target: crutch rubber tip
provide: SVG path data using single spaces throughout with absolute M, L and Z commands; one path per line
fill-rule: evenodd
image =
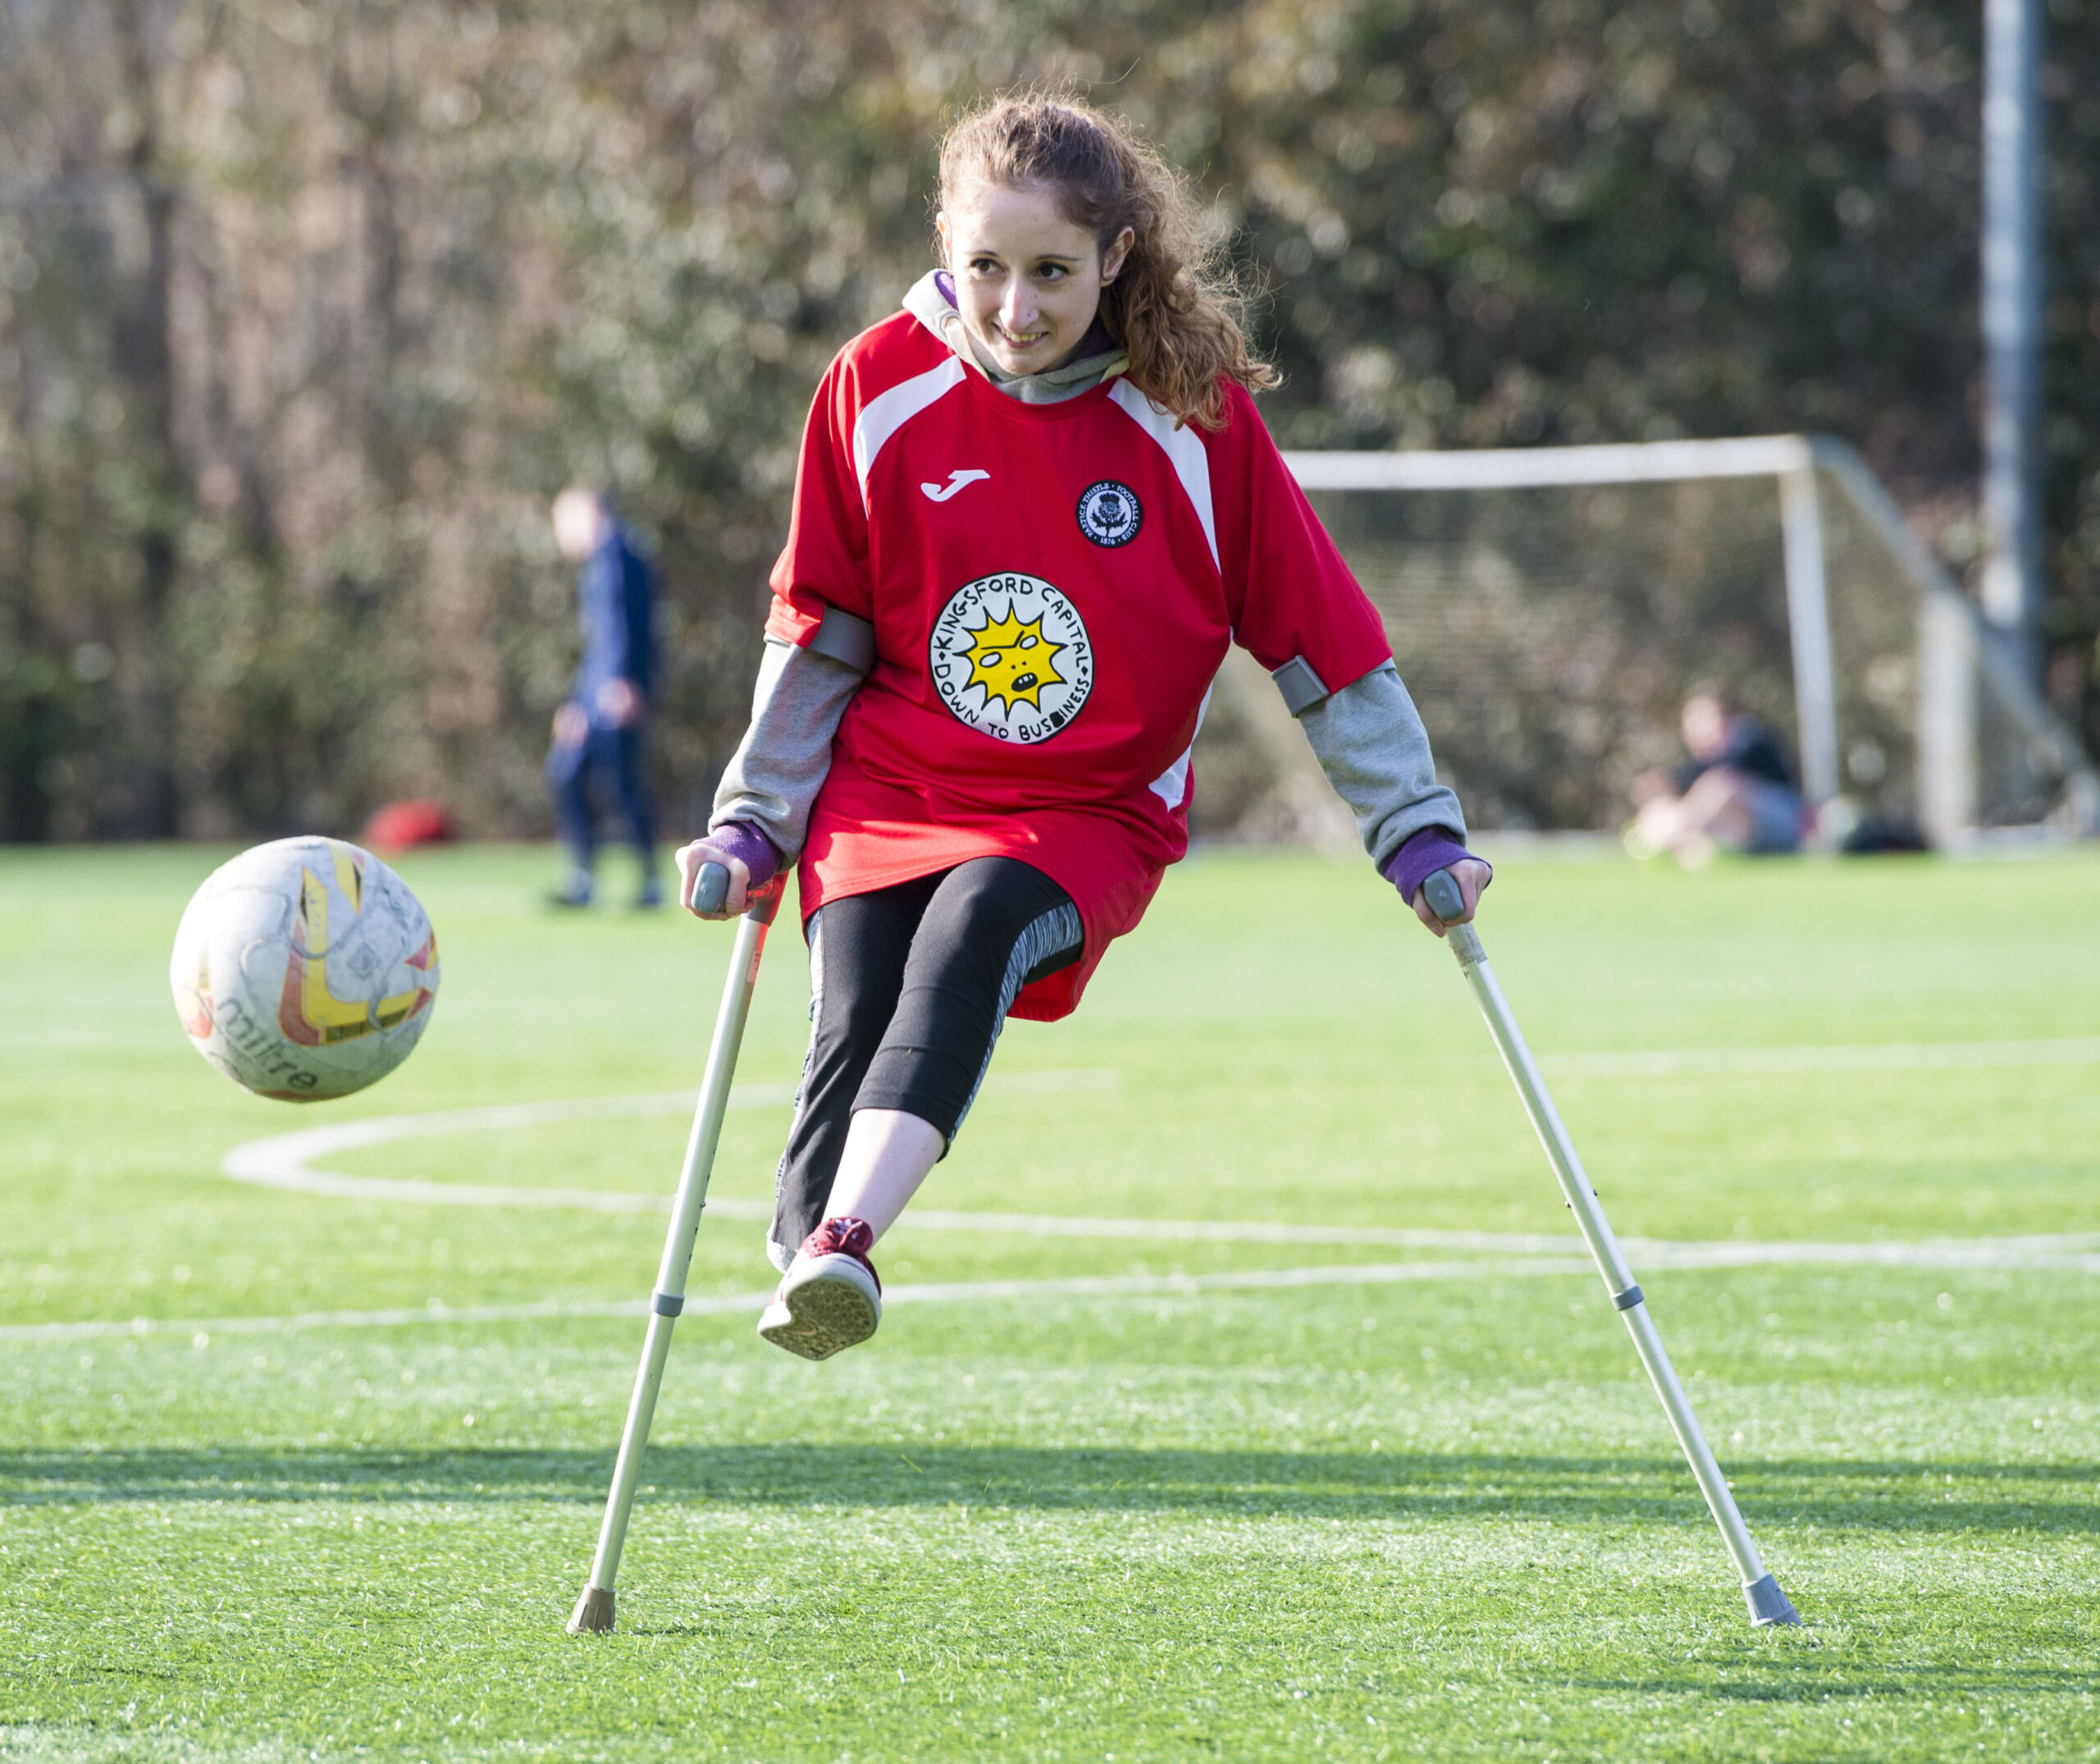
M 1799 1625 L 1802 1620 L 1769 1572 L 1758 1580 L 1746 1585 L 1743 1589 L 1753 1626 Z
M 569 1634 L 609 1632 L 614 1628 L 615 1595 L 613 1589 L 587 1586 L 578 1602 L 566 1628 Z

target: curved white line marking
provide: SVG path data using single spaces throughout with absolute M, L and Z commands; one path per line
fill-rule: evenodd
M 994 1235 L 1367 1245 L 1464 1251 L 1512 1259 L 1331 1265 L 1208 1273 L 920 1284 L 890 1288 L 888 1303 L 944 1303 L 1034 1297 L 1118 1298 L 1233 1291 L 1593 1274 L 1577 1239 L 1539 1235 L 1205 1220 L 1185 1221 L 915 1209 L 899 1228 Z M 696 1104 L 692 1092 L 546 1102 L 378 1117 L 304 1130 L 235 1147 L 221 1164 L 227 1177 L 258 1186 L 331 1197 L 441 1204 L 663 1212 L 668 1196 L 448 1183 L 349 1175 L 314 1168 L 310 1160 L 333 1153 L 438 1134 L 513 1130 L 561 1122 L 684 1113 Z M 1683 1270 L 1815 1264 L 1946 1269 L 2018 1269 L 2100 1273 L 2100 1233 L 1905 1242 L 1622 1240 L 1629 1256 L 1648 1268 Z M 2100 1058 L 2100 1039 L 2051 1042 L 1905 1044 L 1874 1048 L 1719 1049 L 1564 1057 L 1559 1068 L 1593 1076 L 1669 1076 L 1692 1072 L 1803 1072 L 2029 1063 L 2070 1064 Z M 0 1341 L 32 1341 L 126 1335 L 271 1333 L 311 1328 L 354 1328 L 643 1316 L 646 1301 L 559 1302 L 452 1308 L 433 1300 L 427 1308 L 213 1319 L 136 1319 L 0 1326 Z M 1113 1084 L 1114 1072 L 1016 1074 L 1002 1086 L 1009 1091 L 1064 1091 Z M 685 1314 L 746 1314 L 765 1304 L 769 1292 L 689 1297 Z M 732 1091 L 732 1108 L 780 1107 L 792 1101 L 792 1086 L 751 1085 Z M 755 1200 L 711 1201 L 719 1216 L 769 1219 L 771 1205 Z
M 393 1201 L 408 1204 L 595 1211 L 619 1213 L 669 1211 L 671 1195 L 454 1183 L 349 1174 L 315 1168 L 312 1161 L 332 1154 L 438 1135 L 495 1131 L 593 1119 L 688 1114 L 696 1107 L 696 1092 L 672 1092 L 612 1098 L 562 1100 L 372 1117 L 309 1128 L 237 1145 L 224 1155 L 221 1171 L 231 1179 L 250 1185 L 335 1199 Z M 1040 1095 L 1113 1087 L 1118 1077 L 1114 1070 L 1080 1070 L 1015 1074 L 1002 1081 L 1002 1095 Z M 794 1086 L 784 1084 L 734 1086 L 727 1105 L 733 1110 L 784 1107 L 792 1103 Z M 769 1201 L 710 1198 L 707 1208 L 719 1217 L 770 1220 L 774 1210 Z M 939 1219 L 967 1218 L 967 1226 L 933 1224 L 929 1228 L 984 1229 L 983 1216 L 936 1214 Z M 1352 1233 L 1303 1241 L 1352 1241 Z
M 696 1105 L 696 1093 L 678 1092 L 607 1099 L 555 1101 L 373 1117 L 312 1128 L 236 1145 L 222 1159 L 221 1172 L 231 1178 L 252 1185 L 331 1198 L 482 1207 L 547 1208 L 618 1213 L 668 1211 L 670 1195 L 450 1183 L 347 1174 L 314 1168 L 310 1161 L 329 1154 L 432 1136 L 514 1130 L 564 1122 L 689 1113 Z M 728 1100 L 732 1109 L 783 1106 L 793 1100 L 792 1085 L 736 1086 Z M 710 1208 L 721 1216 L 770 1218 L 772 1209 L 758 1202 L 714 1200 Z
M 316 1168 L 312 1161 L 332 1154 L 436 1135 L 523 1129 L 550 1123 L 690 1113 L 696 1095 L 682 1091 L 609 1099 L 555 1101 L 377 1117 L 304 1130 L 236 1146 L 222 1160 L 223 1174 L 244 1183 L 329 1198 L 467 1206 L 585 1210 L 623 1213 L 668 1212 L 671 1195 L 445 1182 L 349 1174 Z M 1292 1224 L 1276 1222 L 1115 1218 L 917 1209 L 907 1214 L 902 1226 L 921 1231 L 1189 1241 L 1351 1245 L 1526 1254 L 1564 1250 L 1580 1240 L 1542 1235 Z M 1093 1088 L 1114 1074 L 1080 1072 L 1020 1075 L 1002 1085 L 1007 1093 Z M 792 1086 L 753 1085 L 732 1090 L 732 1109 L 783 1106 L 792 1101 Z M 771 1220 L 769 1201 L 710 1197 L 707 1209 L 719 1218 Z
M 640 1213 L 668 1211 L 669 1195 L 457 1183 L 353 1175 L 314 1168 L 310 1160 L 333 1153 L 440 1134 L 514 1130 L 557 1122 L 684 1113 L 696 1106 L 694 1093 L 675 1092 L 605 1099 L 573 1099 L 376 1117 L 304 1130 L 235 1146 L 221 1163 L 225 1175 L 249 1184 L 333 1198 L 454 1205 Z M 899 1230 L 1169 1241 L 1358 1245 L 1521 1256 L 1564 1254 L 1580 1239 L 1541 1234 L 1288 1223 L 1271 1221 L 1174 1220 L 916 1209 L 905 1215 Z M 1673 1269 L 1806 1264 L 2054 1269 L 2100 1273 L 2100 1234 L 1966 1240 L 1861 1243 L 1738 1240 L 1701 1242 L 1626 1238 L 1622 1246 L 1647 1265 Z M 1002 1088 L 1024 1094 L 1100 1087 L 1115 1081 L 1114 1072 L 1075 1071 L 1015 1075 Z M 792 1085 L 751 1084 L 732 1090 L 731 1108 L 780 1108 L 792 1101 Z M 717 1217 L 769 1220 L 774 1209 L 764 1200 L 722 1197 L 708 1202 Z M 1709 1053 L 1821 1055 L 1833 1049 L 1705 1050 Z M 1972 1048 L 2084 1047 L 2087 1043 L 1947 1044 Z M 1659 1061 L 1677 1057 L 1658 1053 L 1592 1058 Z M 1838 1052 L 1930 1051 L 1869 1049 Z M 1248 1275 L 1194 1277 L 1237 1280 Z
M 512 1130 L 563 1122 L 687 1113 L 696 1105 L 693 1092 L 514 1104 L 375 1117 L 304 1130 L 235 1146 L 221 1162 L 226 1176 L 253 1185 L 332 1198 L 434 1204 L 637 1213 L 668 1211 L 669 1195 L 481 1185 L 353 1175 L 315 1168 L 311 1161 L 329 1154 L 440 1134 Z M 906 1214 L 898 1228 L 916 1231 L 1170 1241 L 1358 1245 L 1522 1256 L 1566 1252 L 1580 1240 L 1558 1236 L 1243 1221 L 1121 1218 L 918 1209 Z M 2029 1063 L 2070 1064 L 2100 1058 L 2100 1037 L 2048 1041 L 1671 1050 L 1558 1057 L 1549 1063 L 1566 1076 L 1674 1076 L 1682 1073 L 1922 1068 Z M 1650 1265 L 1673 1268 L 1803 1264 L 2057 1268 L 2100 1272 L 2100 1259 L 2080 1253 L 2100 1245 L 2099 1235 L 1865 1244 L 1732 1241 L 1700 1243 L 1625 1238 L 1622 1245 Z M 1000 1086 L 1009 1094 L 1052 1094 L 1113 1086 L 1114 1070 L 1079 1070 L 1011 1074 Z M 728 1101 L 732 1109 L 784 1107 L 793 1099 L 791 1085 L 737 1085 Z M 770 1220 L 773 1209 L 766 1201 L 724 1196 L 707 1204 L 717 1218 Z

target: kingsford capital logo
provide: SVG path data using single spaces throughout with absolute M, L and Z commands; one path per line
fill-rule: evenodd
M 943 702 L 961 723 L 994 739 L 1026 744 L 1044 742 L 1072 722 L 1090 695 L 1094 677 L 1090 639 L 1078 612 L 1068 598 L 1046 581 L 1016 572 L 979 578 L 956 591 L 936 619 L 929 643 L 929 672 Z

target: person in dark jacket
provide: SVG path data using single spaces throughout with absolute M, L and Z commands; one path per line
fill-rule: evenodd
M 1754 718 L 1735 709 L 1719 687 L 1705 686 L 1695 690 L 1683 705 L 1680 728 L 1689 757 L 1672 770 L 1650 770 L 1636 780 L 1632 793 L 1638 812 L 1627 834 L 1628 848 L 1641 857 L 1671 851 L 1687 867 L 1698 867 L 1722 849 L 1750 856 L 1787 853 L 1801 848 L 1806 818 L 1802 797 L 1774 737 Z
M 609 796 L 631 839 L 641 871 L 637 906 L 653 908 L 662 901 L 653 851 L 653 815 L 644 776 L 644 735 L 655 673 L 654 583 L 650 569 L 596 490 L 574 486 L 555 499 L 551 514 L 557 543 L 564 558 L 582 564 L 578 587 L 584 651 L 572 693 L 554 715 L 553 740 L 546 769 L 569 871 L 553 903 L 570 907 L 588 905 L 593 897 L 596 791 Z

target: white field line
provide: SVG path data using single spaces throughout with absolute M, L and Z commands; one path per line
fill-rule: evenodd
M 669 1191 L 656 1194 L 426 1181 L 328 1172 L 313 1162 L 327 1154 L 436 1135 L 506 1131 L 582 1120 L 683 1114 L 696 1106 L 693 1092 L 543 1102 L 374 1117 L 303 1130 L 235 1146 L 221 1162 L 226 1177 L 256 1186 L 335 1199 L 459 1206 L 643 1213 L 668 1211 Z M 2025 1041 L 1659 1050 L 1551 1056 L 1544 1063 L 1555 1075 L 1570 1078 L 1804 1074 L 1827 1072 L 1965 1069 L 2100 1063 L 2100 1037 Z M 928 1231 L 1029 1232 L 1038 1235 L 1269 1243 L 1363 1243 L 1382 1246 L 1526 1254 L 1560 1248 L 1563 1240 L 1530 1236 L 1296 1225 L 1265 1222 L 1185 1222 L 962 1213 L 927 1208 L 909 1215 L 914 1227 Z M 1111 1069 L 1018 1073 L 1001 1081 L 1001 1091 L 1024 1095 L 1112 1087 L 1118 1076 Z M 785 1107 L 793 1100 L 791 1085 L 737 1085 L 728 1101 L 733 1110 Z M 772 1208 L 762 1200 L 724 1197 L 708 1204 L 718 1218 L 769 1219 Z
M 329 1198 L 427 1204 L 579 1210 L 623 1213 L 669 1211 L 671 1195 L 454 1183 L 348 1174 L 314 1168 L 311 1161 L 329 1154 L 432 1136 L 506 1131 L 584 1120 L 690 1114 L 696 1105 L 696 1093 L 687 1091 L 491 1106 L 467 1109 L 371 1117 L 303 1130 L 235 1146 L 222 1159 L 222 1173 L 244 1183 Z M 1015 1074 L 1002 1081 L 1002 1094 L 1034 1095 L 1112 1088 L 1118 1079 L 1113 1069 L 1082 1070 Z M 793 1102 L 794 1085 L 756 1084 L 734 1086 L 728 1105 L 732 1110 L 784 1108 Z M 726 1198 L 710 1200 L 708 1209 L 724 1218 L 770 1219 L 773 1209 L 768 1202 Z
M 1582 1274 L 1592 1269 L 1575 1239 L 1539 1235 L 1295 1224 L 1278 1222 L 1183 1221 L 920 1209 L 906 1216 L 907 1228 L 1005 1236 L 1370 1245 L 1473 1252 L 1477 1260 L 1317 1266 L 1225 1273 L 974 1282 L 892 1287 L 889 1303 L 968 1302 L 1025 1298 L 1121 1298 L 1205 1292 Z M 368 1119 L 305 1130 L 235 1147 L 221 1167 L 235 1181 L 333 1197 L 487 1206 L 577 1207 L 607 1211 L 661 1211 L 669 1203 L 660 1196 L 442 1183 L 348 1175 L 313 1168 L 308 1160 L 327 1154 L 437 1134 L 512 1130 L 553 1122 L 683 1113 L 695 1104 L 690 1093 L 546 1102 Z M 1623 1240 L 1630 1259 L 1652 1270 L 1813 1265 L 2100 1273 L 2100 1234 L 1898 1242 Z M 0 1326 L 0 1342 L 163 1334 L 244 1335 L 317 1328 L 361 1328 L 643 1316 L 644 1300 L 450 1307 L 434 1299 L 423 1308 L 210 1319 L 130 1319 Z M 1600 1072 L 1646 1075 L 1665 1062 L 1793 1059 L 1774 1070 L 1828 1070 L 1830 1053 L 1873 1056 L 1852 1068 L 1897 1069 L 1898 1057 L 1923 1055 L 1924 1066 L 1996 1063 L 2014 1051 L 2057 1064 L 2100 1053 L 2096 1041 L 1927 1044 L 1884 1049 L 1769 1049 L 1589 1056 Z M 1018 1074 L 1004 1089 L 1064 1091 L 1114 1083 L 1112 1072 Z M 691 1297 L 686 1314 L 748 1313 L 763 1305 L 768 1293 Z M 788 1085 L 741 1085 L 732 1094 L 731 1108 L 779 1107 L 792 1099 Z M 726 1218 L 769 1218 L 771 1208 L 760 1200 L 722 1200 L 712 1209 Z M 1747 1064 L 1704 1069 L 1757 1070 Z
M 239 1182 L 328 1198 L 480 1207 L 548 1208 L 618 1213 L 668 1211 L 670 1195 L 432 1182 L 422 1180 L 350 1175 L 314 1168 L 310 1161 L 334 1154 L 433 1136 L 512 1131 L 555 1123 L 615 1117 L 647 1117 L 692 1113 L 697 1099 L 693 1091 L 542 1102 L 367 1118 L 310 1128 L 236 1145 L 222 1159 L 222 1172 Z M 735 1087 L 728 1102 L 732 1109 L 785 1106 L 793 1099 L 792 1085 L 749 1085 Z M 725 1217 L 770 1217 L 771 1209 L 755 1202 L 713 1201 L 711 1209 Z
M 1495 1267 L 1477 1262 L 1418 1263 L 1244 1271 L 1218 1274 L 1073 1277 L 905 1285 L 885 1289 L 884 1305 L 1046 1297 L 1109 1299 L 1204 1293 L 1215 1291 L 1390 1284 L 1479 1277 L 1482 1273 L 1564 1276 L 1592 1271 L 1583 1257 L 1540 1258 Z M 514 1323 L 555 1319 L 646 1317 L 651 1309 L 647 1300 L 566 1303 L 550 1301 L 505 1306 L 448 1307 L 433 1301 L 425 1308 L 217 1319 L 130 1319 L 0 1327 L 0 1341 L 28 1341 L 161 1335 L 268 1334 L 301 1330 Z M 769 1291 L 687 1297 L 682 1314 L 756 1314 L 771 1300 Z
M 2014 1238 L 1855 1243 L 1824 1241 L 1734 1240 L 1695 1241 L 1629 1238 L 1619 1240 L 1629 1261 L 1644 1268 L 1684 1270 L 1774 1266 L 1824 1265 L 1956 1269 L 2016 1269 L 2100 1273 L 2100 1233 Z
M 221 1162 L 224 1174 L 243 1183 L 328 1198 L 427 1204 L 660 1213 L 669 1210 L 672 1195 L 450 1182 L 343 1173 L 316 1168 L 311 1161 L 329 1154 L 436 1135 L 501 1131 L 611 1117 L 640 1117 L 690 1113 L 696 1095 L 683 1091 L 601 1099 L 555 1101 L 370 1118 L 299 1131 L 235 1146 Z M 908 1214 L 908 1225 L 917 1230 L 1194 1241 L 1339 1244 L 1522 1254 L 1561 1250 L 1571 1240 L 1527 1234 L 1375 1229 L 1277 1222 L 1104 1218 L 920 1209 Z M 1004 1091 L 1094 1087 L 1113 1073 L 1048 1072 L 1007 1080 Z M 792 1085 L 737 1085 L 730 1095 L 732 1109 L 783 1106 L 792 1100 Z M 706 1209 L 720 1218 L 771 1220 L 774 1207 L 762 1200 L 710 1197 Z
M 1582 1274 L 1593 1268 L 1585 1257 L 1562 1256 L 1495 1265 L 1476 1262 L 1413 1263 L 1243 1271 L 1208 1275 L 1091 1277 L 904 1285 L 885 1288 L 884 1305 L 1044 1297 L 1122 1297 L 1200 1294 L 1205 1291 L 1384 1284 L 1477 1277 L 1484 1272 L 1523 1276 Z M 30 1341 L 160 1335 L 254 1335 L 303 1330 L 514 1323 L 556 1319 L 646 1317 L 651 1307 L 647 1300 L 589 1302 L 545 1301 L 511 1305 L 450 1307 L 432 1300 L 426 1307 L 213 1319 L 148 1319 L 72 1322 L 0 1327 L 0 1341 Z M 681 1314 L 756 1314 L 773 1296 L 769 1291 L 689 1296 Z
M 303 1313 L 289 1315 L 191 1319 L 135 1318 L 128 1322 L 97 1320 L 0 1327 L 0 1341 L 24 1342 L 188 1334 L 207 1337 L 273 1334 L 313 1329 L 398 1328 L 421 1324 L 454 1325 L 646 1315 L 650 1309 L 646 1300 L 611 1302 L 539 1302 L 507 1305 L 450 1307 L 434 1301 L 422 1308 Z M 688 1300 L 687 1314 L 763 1306 L 770 1294 Z
M 1491 1275 L 1586 1275 L 1592 1265 L 1581 1256 L 1543 1256 L 1521 1262 L 1395 1262 L 1320 1268 L 1248 1268 L 1226 1275 L 1087 1275 L 1044 1281 L 958 1281 L 883 1287 L 883 1304 L 945 1304 L 1004 1298 L 1149 1298 L 1153 1296 L 1331 1285 L 1395 1285 L 1404 1281 L 1451 1281 Z M 428 1304 L 421 1310 L 311 1310 L 287 1317 L 134 1317 L 126 1323 L 13 1323 L 0 1329 L 0 1342 L 74 1342 L 102 1336 L 274 1336 L 296 1329 L 405 1329 L 418 1323 L 528 1323 L 574 1317 L 647 1317 L 650 1300 L 631 1298 L 588 1303 L 543 1300 L 536 1304 Z M 774 1296 L 769 1291 L 687 1297 L 682 1318 L 759 1312 Z
M 1541 1063 L 1550 1074 L 1559 1076 L 1612 1078 L 1812 1074 L 1829 1072 L 1961 1070 L 2100 1063 L 2100 1036 L 2034 1040 L 1672 1049 L 1551 1056 Z
M 1513 1259 L 1329 1265 L 1213 1273 L 1062 1277 L 903 1285 L 885 1290 L 886 1305 L 1051 1299 L 1107 1300 L 1203 1295 L 1222 1291 L 1382 1286 L 1432 1282 L 1594 1275 L 1594 1264 L 1583 1254 L 1517 1257 Z M 650 1305 L 640 1300 L 450 1307 L 433 1300 L 425 1307 L 212 1319 L 137 1318 L 0 1326 L 0 1342 L 26 1343 L 116 1337 L 259 1335 L 320 1329 L 356 1329 L 645 1317 Z M 2056 1253 L 2038 1245 L 2100 1242 L 2091 1238 L 1991 1240 L 1921 1245 L 1654 1241 L 1626 1245 L 1646 1268 L 1685 1269 L 1825 1263 L 1956 1269 L 2006 1268 L 2066 1270 L 2100 1274 L 2100 1253 Z M 682 1315 L 754 1314 L 769 1301 L 769 1291 L 689 1296 Z
M 692 1093 L 663 1093 L 618 1098 L 554 1101 L 377 1117 L 300 1131 L 237 1146 L 226 1155 L 221 1169 L 235 1181 L 332 1198 L 472 1206 L 660 1213 L 669 1209 L 669 1195 L 470 1184 L 345 1174 L 313 1168 L 309 1160 L 331 1153 L 435 1135 L 521 1129 L 551 1122 L 682 1113 L 695 1106 Z M 907 1213 L 899 1229 L 1007 1236 L 1072 1237 L 1186 1243 L 1227 1242 L 1412 1249 L 1506 1257 L 1564 1255 L 1580 1246 L 1580 1239 L 1554 1235 L 1299 1223 L 1277 1221 L 1180 1220 L 920 1209 Z M 1628 1254 L 1655 1268 L 1697 1268 L 1805 1264 L 2050 1269 L 2100 1273 L 2100 1234 L 1993 1239 L 1860 1243 L 1730 1240 L 1705 1242 L 1623 1239 Z M 1114 1082 L 1113 1072 L 1082 1071 L 1018 1075 L 1003 1086 L 1008 1090 L 1061 1091 Z M 738 1085 L 729 1099 L 732 1108 L 780 1107 L 792 1099 L 789 1085 Z M 724 1197 L 709 1201 L 709 1210 L 723 1218 L 770 1220 L 773 1207 L 764 1200 Z M 1823 1054 L 1829 1049 L 1706 1050 L 1712 1053 Z M 1982 1047 L 2084 1046 L 2089 1044 L 1971 1044 Z M 1592 1058 L 1658 1061 L 1674 1056 L 1655 1053 Z

